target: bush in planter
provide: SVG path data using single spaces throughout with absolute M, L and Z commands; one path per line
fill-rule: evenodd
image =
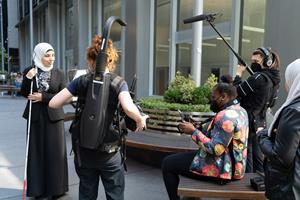
M 192 103 L 193 99 L 193 93 L 196 88 L 196 84 L 195 82 L 189 74 L 188 77 L 184 77 L 180 72 L 177 72 L 175 78 L 170 84 L 168 88 L 165 92 L 164 95 L 164 99 L 166 102 L 173 103 L 181 103 L 185 104 Z
M 198 105 L 190 104 L 171 103 L 166 102 L 163 98 L 147 97 L 149 98 L 141 98 L 138 103 L 143 108 L 151 109 L 168 110 L 175 111 L 180 110 L 190 112 L 194 111 L 201 112 L 210 112 L 210 106 L 207 104 L 196 104 Z
M 190 77 L 192 76 L 185 77 L 179 72 L 177 72 L 174 80 L 170 84 L 164 95 L 164 98 L 159 98 L 149 97 L 140 99 L 139 103 L 141 107 L 146 108 L 153 109 L 168 110 L 172 110 L 177 111 L 178 109 L 184 111 L 191 112 L 189 111 L 204 112 L 210 112 L 208 103 L 211 95 L 211 91 L 214 86 L 217 82 L 217 78 L 212 74 L 202 86 L 196 87 L 195 81 Z
M 193 104 L 208 104 L 210 99 L 212 90 L 215 85 L 216 85 L 217 81 L 217 77 L 213 74 L 210 75 L 210 76 L 205 83 L 205 84 L 196 88 L 195 89 L 193 92 Z
M 216 77 L 212 75 L 209 78 L 203 86 L 197 87 L 194 81 L 191 76 L 185 77 L 178 72 L 174 80 L 170 84 L 164 95 L 164 98 L 158 98 L 152 97 L 144 98 L 140 99 L 139 104 L 143 109 L 150 117 L 149 121 L 147 125 L 148 129 L 149 129 L 166 133 L 171 133 L 180 134 L 177 129 L 178 124 L 181 120 L 178 110 L 183 111 L 185 115 L 189 115 L 196 121 L 200 121 L 208 117 L 212 116 L 208 102 L 210 98 L 211 92 L 212 87 L 216 84 Z

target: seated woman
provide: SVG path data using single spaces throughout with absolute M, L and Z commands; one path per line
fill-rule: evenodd
M 179 175 L 187 176 L 192 178 L 218 181 L 223 182 L 233 179 L 240 179 L 244 176 L 246 163 L 247 153 L 248 123 L 248 118 L 247 113 L 238 103 L 236 99 L 237 94 L 234 86 L 227 83 L 219 83 L 213 88 L 211 102 L 211 110 L 216 113 L 206 130 L 201 131 L 195 128 L 193 124 L 188 122 L 183 122 L 179 124 L 179 128 L 186 134 L 190 134 L 193 141 L 200 146 L 196 152 L 187 152 L 175 154 L 166 157 L 163 161 L 162 166 L 163 178 L 170 200 L 178 200 L 177 189 L 179 182 Z

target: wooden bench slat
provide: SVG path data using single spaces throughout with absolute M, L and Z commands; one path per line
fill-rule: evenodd
M 196 180 L 181 176 L 179 185 L 178 190 L 178 195 L 182 196 L 191 197 L 203 197 L 224 198 L 247 199 L 260 199 L 265 200 L 264 191 L 256 191 L 251 187 L 250 183 L 250 179 L 259 175 L 255 173 L 246 173 L 244 178 L 240 180 L 232 181 L 224 185 L 221 185 L 215 182 Z
M 128 133 L 127 139 L 126 142 L 127 146 L 132 147 L 162 152 L 176 152 L 193 151 L 197 149 L 199 147 L 191 140 L 190 136 L 186 135 L 161 134 L 147 131 L 142 131 L 144 132 L 137 132 L 139 133 L 132 132 Z

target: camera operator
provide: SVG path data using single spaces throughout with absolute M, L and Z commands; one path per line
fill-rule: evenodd
M 238 97 L 240 101 L 241 106 L 245 108 L 248 114 L 249 122 L 248 154 L 247 159 L 247 165 L 246 172 L 253 172 L 258 171 L 263 172 L 263 155 L 258 145 L 256 135 L 257 131 L 261 129 L 266 127 L 266 115 L 267 109 L 273 106 L 277 97 L 277 92 L 279 87 L 280 79 L 280 74 L 279 70 L 280 64 L 279 56 L 274 52 L 267 48 L 261 47 L 253 51 L 251 58 L 251 68 L 255 73 L 249 77 L 243 82 L 241 78 L 247 67 L 238 65 L 235 78 L 233 84 L 237 87 Z

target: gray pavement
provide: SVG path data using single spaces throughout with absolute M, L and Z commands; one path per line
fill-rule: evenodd
M 21 116 L 26 103 L 25 99 L 21 97 L 17 97 L 13 98 L 5 95 L 0 97 L 0 200 L 20 200 L 22 192 L 24 174 L 25 148 L 26 122 Z M 164 187 L 160 169 L 145 165 L 137 161 L 130 159 L 127 162 L 128 171 L 125 178 L 126 182 L 125 191 L 125 200 L 167 200 L 167 194 Z M 78 199 L 78 178 L 74 169 L 73 156 L 68 155 L 69 173 L 69 192 L 59 200 L 69 200 Z M 70 122 L 66 122 L 65 125 L 68 153 L 70 150 L 70 137 L 68 130 Z M 105 199 L 103 189 L 100 183 L 98 199 Z M 66 105 L 65 110 L 72 110 L 72 107 Z

